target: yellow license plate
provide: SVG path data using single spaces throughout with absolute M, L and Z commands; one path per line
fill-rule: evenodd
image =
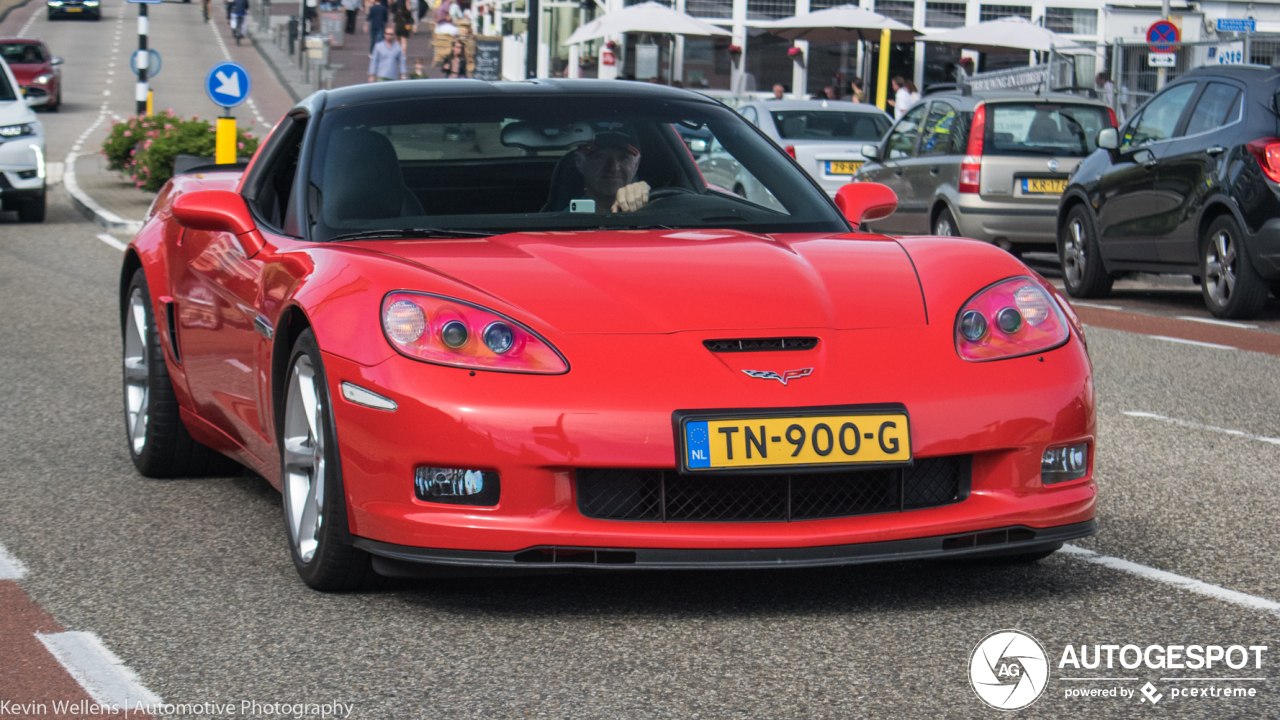
M 80 12 L 83 10 L 80 8 L 65 8 L 65 11 L 71 13 L 75 13 Z
M 827 166 L 826 173 L 829 175 L 853 175 L 864 162 L 859 161 L 827 161 Z
M 681 420 L 684 468 L 691 472 L 727 469 L 868 464 L 889 464 L 908 463 L 911 458 L 909 422 L 905 412 L 884 411 L 880 412 L 760 417 L 741 416 L 689 417 Z
M 1024 194 L 1062 194 L 1065 190 L 1067 183 L 1066 179 L 1022 178 L 1022 189 Z

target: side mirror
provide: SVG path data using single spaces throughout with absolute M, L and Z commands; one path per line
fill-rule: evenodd
M 1110 150 L 1116 150 L 1118 147 L 1118 132 L 1116 128 L 1105 128 L 1099 131 L 1096 142 L 1099 148 Z
M 224 190 L 206 190 L 182 194 L 174 200 L 171 209 L 173 216 L 183 228 L 212 232 L 226 232 L 236 235 L 246 255 L 250 258 L 261 249 L 263 242 L 245 201 L 238 193 Z
M 878 159 L 879 146 L 874 144 L 864 144 L 861 149 L 861 153 L 866 159 L 874 161 Z
M 64 64 L 64 59 L 59 56 L 54 56 L 51 61 L 51 66 L 58 66 Z
M 896 211 L 898 199 L 893 190 L 883 184 L 864 182 L 846 184 L 839 189 L 835 198 L 835 203 L 848 220 L 856 226 L 864 222 L 882 219 Z

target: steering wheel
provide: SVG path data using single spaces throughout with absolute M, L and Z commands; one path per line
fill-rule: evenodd
M 649 203 L 659 200 L 669 198 L 681 195 L 688 195 L 695 194 L 690 190 L 678 187 L 666 187 L 649 191 Z

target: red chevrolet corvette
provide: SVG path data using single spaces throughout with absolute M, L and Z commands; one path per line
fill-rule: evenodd
M 859 222 L 892 213 L 897 199 L 883 185 L 849 184 L 833 203 L 795 162 L 729 108 L 693 93 L 642 84 L 593 81 L 502 83 L 455 80 L 380 84 L 315 93 L 288 113 L 246 168 L 199 168 L 166 184 L 125 257 L 121 281 L 125 415 L 131 456 L 143 476 L 168 477 L 217 472 L 225 454 L 281 489 L 289 547 L 302 580 L 318 590 L 355 588 L 372 575 L 438 574 L 442 565 L 514 569 L 763 568 L 982 555 L 1029 561 L 1095 531 L 1095 407 L 1090 364 L 1079 322 L 1051 286 L 1012 256 L 985 243 L 955 238 L 895 238 L 856 232 Z M 705 181 L 697 163 L 704 151 L 754 177 L 768 197 L 755 203 Z M 711 135 L 696 153 L 681 137 Z

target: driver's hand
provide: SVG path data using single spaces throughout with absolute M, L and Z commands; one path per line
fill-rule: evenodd
M 615 201 L 610 212 L 631 212 L 641 209 L 648 203 L 650 186 L 644 180 L 623 187 L 618 190 Z

